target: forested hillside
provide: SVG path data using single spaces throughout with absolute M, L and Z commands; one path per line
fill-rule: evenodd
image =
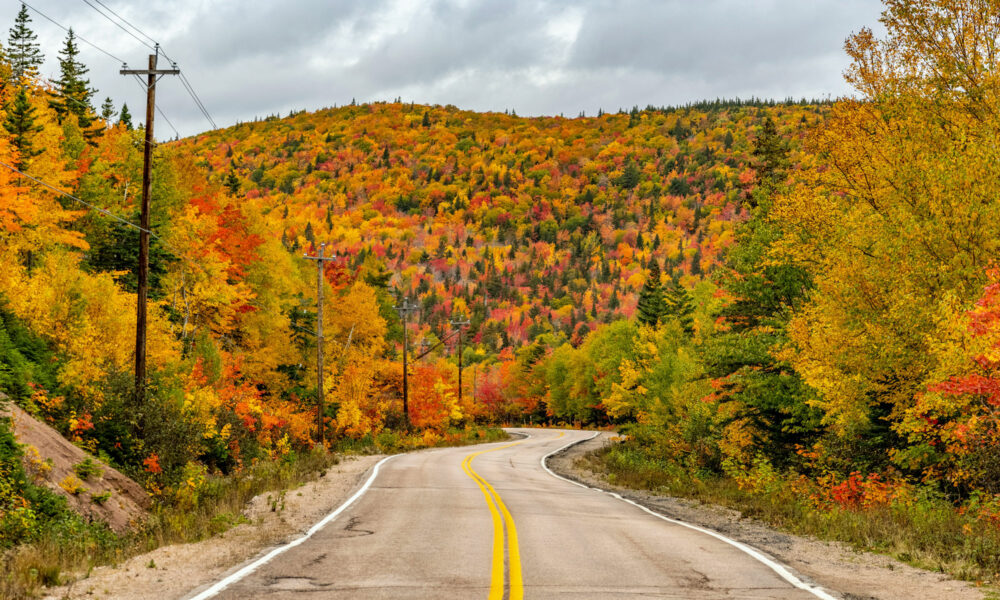
M 785 136 L 796 138 L 823 113 L 816 105 L 720 102 L 679 109 L 639 109 L 589 118 L 522 118 L 508 114 L 480 114 L 449 107 L 430 107 L 396 102 L 354 105 L 244 124 L 181 141 L 171 149 L 194 157 L 212 179 L 264 216 L 268 226 L 292 253 L 310 250 L 316 243 L 330 243 L 349 274 L 372 278 L 385 271 L 390 290 L 420 301 L 419 321 L 428 333 L 440 336 L 455 313 L 469 314 L 473 339 L 488 354 L 519 348 L 544 333 L 561 332 L 576 345 L 599 324 L 634 316 L 646 269 L 657 260 L 667 276 L 692 287 L 712 270 L 732 241 L 733 225 L 746 217 L 744 202 L 753 181 L 751 142 L 766 116 L 773 118 Z

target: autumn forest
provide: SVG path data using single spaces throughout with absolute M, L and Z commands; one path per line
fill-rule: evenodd
M 0 393 L 83 449 L 138 481 L 162 505 L 195 505 L 217 479 L 233 478 L 262 463 L 293 462 L 315 451 L 321 421 L 327 451 L 390 452 L 490 438 L 507 424 L 614 428 L 626 440 L 599 458 L 620 482 L 705 489 L 723 480 L 744 494 L 797 505 L 798 515 L 888 514 L 941 523 L 951 537 L 944 559 L 962 555 L 979 578 L 1000 572 L 1000 298 L 1000 180 L 997 176 L 1000 87 L 997 11 L 972 0 L 915 3 L 885 0 L 884 39 L 865 29 L 846 40 L 854 97 L 828 101 L 713 100 L 678 106 L 613 107 L 594 115 L 530 117 L 395 100 L 366 101 L 258 119 L 155 145 L 152 194 L 147 389 L 138 395 L 132 379 L 143 140 L 140 118 L 92 89 L 72 31 L 61 48 L 39 48 L 28 10 L 1 16 L 12 23 L 0 68 Z M 0 546 L 8 548 L 85 529 L 37 480 L 25 451 L 0 424 Z M 323 263 L 324 411 L 317 416 L 316 261 L 320 247 L 335 260 Z M 62 77 L 50 82 L 38 74 L 42 53 L 58 53 Z M 407 413 L 403 411 L 403 352 L 408 352 Z

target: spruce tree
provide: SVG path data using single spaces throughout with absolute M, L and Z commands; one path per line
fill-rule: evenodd
M 694 334 L 693 319 L 694 308 L 692 298 L 686 289 L 676 280 L 672 280 L 667 289 L 665 294 L 664 309 L 664 316 L 668 315 L 676 318 L 685 333 L 690 336 Z
M 240 183 L 233 169 L 231 168 L 224 181 L 224 185 L 228 190 L 233 197 L 239 194 L 240 188 Z
M 123 103 L 123 105 L 118 118 L 118 123 L 124 124 L 127 130 L 132 130 L 133 126 L 132 119 L 127 106 L 127 103 Z
M 10 135 L 10 142 L 18 150 L 18 158 L 14 165 L 22 171 L 30 162 L 31 158 L 40 154 L 42 150 L 35 150 L 32 139 L 37 132 L 41 131 L 42 126 L 36 123 L 35 113 L 36 109 L 31 105 L 25 87 L 19 87 L 13 102 L 7 111 L 3 126 Z
M 115 111 L 113 102 L 111 98 L 107 96 L 101 107 L 101 117 L 108 128 L 112 125 L 111 120 L 115 115 Z
M 93 121 L 93 109 L 90 102 L 95 90 L 89 87 L 90 82 L 85 77 L 89 70 L 83 63 L 78 60 L 79 50 L 73 30 L 70 27 L 63 49 L 59 52 L 60 78 L 51 82 L 55 87 L 55 99 L 50 101 L 50 105 L 55 111 L 60 124 L 69 115 L 75 115 L 82 130 L 86 133 Z
M 639 296 L 637 318 L 641 324 L 656 327 L 664 310 L 664 301 L 662 288 L 660 280 L 660 268 L 658 262 L 653 260 L 649 270 L 649 274 Z
M 789 164 L 787 143 L 779 134 L 773 121 L 769 116 L 765 121 L 759 134 L 755 140 L 752 154 L 754 158 L 754 166 L 756 173 L 757 186 L 770 188 L 785 179 L 785 171 Z M 748 196 L 754 206 L 753 196 Z
M 36 35 L 29 26 L 31 20 L 26 6 L 22 4 L 15 20 L 14 25 L 9 31 L 7 54 L 11 69 L 11 81 L 16 85 L 23 87 L 31 80 L 38 77 L 40 67 L 44 61 Z

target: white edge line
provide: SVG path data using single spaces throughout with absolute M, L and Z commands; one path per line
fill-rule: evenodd
M 754 548 L 725 536 L 717 532 L 681 521 L 667 517 L 620 495 L 600 488 L 588 486 L 559 475 L 548 468 L 546 462 L 549 457 L 571 446 L 591 440 L 597 437 L 602 432 L 598 431 L 592 436 L 570 442 L 559 448 L 543 456 L 540 460 L 540 464 L 544 470 L 554 477 L 580 487 L 600 492 L 632 505 L 659 519 L 694 530 L 713 537 L 737 548 L 768 567 L 793 586 L 799 589 L 806 591 L 823 600 L 838 600 L 834 597 L 821 587 L 804 582 L 793 574 L 783 565 Z
M 205 600 L 214 596 L 229 586 L 250 574 L 284 552 L 303 543 L 330 522 L 336 518 L 368 490 L 376 478 L 382 464 L 399 454 L 383 458 L 373 468 L 372 473 L 363 485 L 349 498 L 337 508 L 311 527 L 304 535 L 282 546 L 276 548 L 260 558 L 217 582 L 207 589 L 188 599 L 191 600 Z

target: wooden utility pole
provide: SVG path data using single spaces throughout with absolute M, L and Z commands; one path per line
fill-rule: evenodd
M 336 259 L 335 255 L 329 256 L 324 255 L 326 244 L 322 243 L 319 247 L 318 256 L 303 255 L 307 259 L 317 261 L 317 327 L 316 331 L 317 345 L 317 438 L 320 444 L 325 445 L 325 429 L 324 410 L 325 412 L 323 374 L 324 370 L 323 361 L 323 348 L 324 344 L 323 325 L 323 291 L 325 263 Z
M 165 75 L 177 75 L 181 72 L 175 68 L 164 70 L 157 70 L 158 45 L 156 53 L 149 56 L 148 70 L 137 70 L 121 68 L 120 75 L 147 75 L 146 87 L 147 93 L 145 133 L 144 160 L 140 224 L 140 237 L 137 300 L 137 314 L 135 356 L 135 385 L 137 399 L 141 401 L 144 397 L 146 382 L 146 344 L 150 214 L 151 176 L 152 150 L 154 142 L 153 127 L 155 108 L 155 88 L 158 77 Z
M 408 408 L 408 335 L 407 330 L 408 318 L 408 314 L 416 310 L 418 306 L 410 304 L 408 299 L 404 298 L 402 304 L 398 306 L 394 306 L 394 309 L 399 312 L 403 328 L 403 409 L 405 425 L 408 430 L 410 426 L 410 418 Z
M 460 407 L 461 405 L 463 392 L 462 380 L 463 370 L 463 352 L 464 330 L 463 328 L 470 325 L 470 321 L 466 319 L 462 321 L 451 321 L 450 324 L 454 327 L 458 328 L 458 400 Z

